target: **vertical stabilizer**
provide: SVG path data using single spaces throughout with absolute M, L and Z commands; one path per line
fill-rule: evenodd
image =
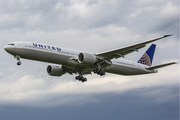
M 156 46 L 155 44 L 152 44 L 149 48 L 143 55 L 139 60 L 138 63 L 145 64 L 143 65 L 151 66 L 152 64 L 154 54 Z

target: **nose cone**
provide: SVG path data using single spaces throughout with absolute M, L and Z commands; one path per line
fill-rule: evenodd
M 12 54 L 14 50 L 13 49 L 13 48 L 9 46 L 5 46 L 4 49 L 6 51 L 11 54 Z
M 8 52 L 8 46 L 6 46 L 5 45 L 4 50 Z

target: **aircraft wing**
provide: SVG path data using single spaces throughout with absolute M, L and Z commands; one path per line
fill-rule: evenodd
M 124 57 L 126 55 L 135 51 L 137 51 L 142 48 L 146 46 L 146 44 L 159 40 L 163 38 L 171 36 L 172 35 L 163 35 L 165 36 L 161 37 L 151 40 L 137 44 L 129 46 L 122 48 L 109 51 L 95 54 L 95 55 L 101 59 L 101 58 L 105 58 L 110 59 L 116 58 L 116 59 L 120 57 Z

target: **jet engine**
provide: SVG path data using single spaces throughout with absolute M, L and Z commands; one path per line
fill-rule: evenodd
M 52 76 L 63 76 L 61 75 L 65 74 L 65 72 L 62 67 L 63 66 L 58 66 L 50 65 L 48 66 L 47 67 L 47 73 Z
M 78 62 L 80 63 L 93 64 L 98 61 L 97 60 L 97 59 L 95 55 L 94 54 L 84 53 L 80 53 L 78 56 Z

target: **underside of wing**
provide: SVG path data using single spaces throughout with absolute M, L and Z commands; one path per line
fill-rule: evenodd
M 91 74 L 91 71 L 84 71 L 80 70 L 82 71 L 75 69 L 71 69 L 64 66 L 62 66 L 63 70 L 67 73 L 68 73 L 72 75 L 73 73 L 76 74 L 80 73 L 81 71 L 82 75 Z
M 122 48 L 109 51 L 100 53 L 97 53 L 96 56 L 100 58 L 105 58 L 110 59 L 124 57 L 126 55 L 135 51 L 137 51 L 142 48 L 146 46 L 146 44 L 148 44 L 155 41 L 159 40 L 163 38 L 171 36 L 172 35 L 163 35 L 165 36 L 161 37 L 151 40 L 137 44 L 129 46 Z

